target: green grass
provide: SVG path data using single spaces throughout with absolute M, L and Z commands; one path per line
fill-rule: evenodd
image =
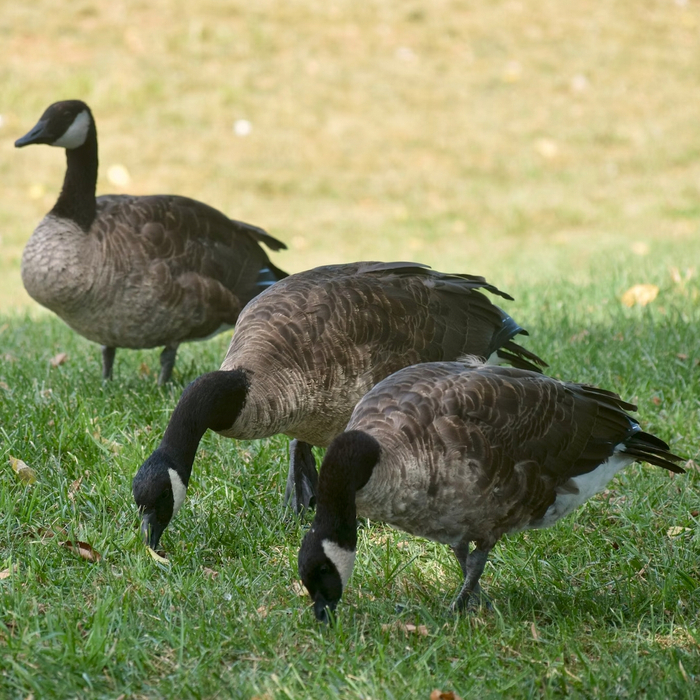
M 130 477 L 157 443 L 182 388 L 194 377 L 217 366 L 226 349 L 227 337 L 181 348 L 173 385 L 160 390 L 155 384 L 156 351 L 118 353 L 115 382 L 103 385 L 99 378 L 99 350 L 52 317 L 8 316 L 0 320 L 0 568 L 13 571 L 0 585 L 0 697 L 103 697 L 428 698 L 433 688 L 456 691 L 463 697 L 564 697 L 695 698 L 700 690 L 700 473 L 695 467 L 677 478 L 650 466 L 633 465 L 583 508 L 551 530 L 510 536 L 496 546 L 482 580 L 496 609 L 458 618 L 446 610 L 460 583 L 459 567 L 446 548 L 376 524 L 362 526 L 357 564 L 333 629 L 317 625 L 297 582 L 296 555 L 306 525 L 284 515 L 281 506 L 287 460 L 285 438 L 242 444 L 207 434 L 200 449 L 187 501 L 162 540 L 172 563 L 167 569 L 151 561 L 138 537 L 138 520 L 130 493 Z M 641 424 L 672 443 L 675 450 L 699 462 L 700 286 L 697 279 L 673 284 L 664 268 L 647 257 L 635 273 L 662 288 L 658 299 L 645 308 L 623 308 L 617 297 L 629 285 L 630 265 L 604 265 L 590 274 L 606 284 L 571 281 L 511 289 L 517 300 L 506 307 L 533 333 L 527 345 L 550 361 L 554 376 L 597 383 L 639 403 Z M 60 544 L 68 538 L 89 542 L 103 557 L 99 563 L 87 563 Z M 9 467 L 8 455 L 21 458 L 38 472 L 36 484 L 24 485 Z M 54 369 L 48 360 L 59 352 L 68 352 L 68 362 Z M 425 634 L 402 631 L 408 623 L 425 626 Z M 670 537 L 669 527 L 688 528 Z
M 366 2 L 169 0 L 56 3 L 4 3 L 0 17 L 0 178 L 0 571 L 13 570 L 0 584 L 0 698 L 98 697 L 428 698 L 432 689 L 456 690 L 463 698 L 544 696 L 685 698 L 700 696 L 698 470 L 675 478 L 647 466 L 631 466 L 608 490 L 555 529 L 510 538 L 496 547 L 483 580 L 497 610 L 454 619 L 445 610 L 459 585 L 458 565 L 443 548 L 376 525 L 363 529 L 357 566 L 333 630 L 318 627 L 297 589 L 295 558 L 305 525 L 284 518 L 280 506 L 287 460 L 284 438 L 245 445 L 207 435 L 197 460 L 189 500 L 163 538 L 173 564 L 166 572 L 145 555 L 129 487 L 131 476 L 158 441 L 183 386 L 200 373 L 218 367 L 227 345 L 224 337 L 181 349 L 173 386 L 156 388 L 157 351 L 118 353 L 115 383 L 101 385 L 98 350 L 30 302 L 20 280 L 20 253 L 35 225 L 56 200 L 66 163 L 58 149 L 12 147 L 51 101 L 84 98 L 95 112 L 100 142 L 99 194 L 123 191 L 109 180 L 109 166 L 123 165 L 130 174 L 129 194 L 174 192 L 201 199 L 240 219 L 262 226 L 290 245 L 273 262 L 291 272 L 326 263 L 363 259 L 416 260 L 446 270 L 483 274 L 517 298 L 507 309 L 533 333 L 528 345 L 550 362 L 553 375 L 612 388 L 639 404 L 642 423 L 697 463 L 700 440 L 699 376 L 700 165 L 697 120 L 700 104 L 697 62 L 698 3 L 667 0 L 563 3 L 545 0 Z M 637 282 L 658 284 L 660 295 L 648 308 L 625 309 L 620 294 Z M 92 565 L 59 545 L 68 538 L 88 541 L 104 558 Z M 22 458 L 39 473 L 35 485 L 23 485 L 9 467 L 7 455 Z M 251 135 L 237 137 L 231 126 L 238 118 L 252 121 Z M 396 622 L 425 625 L 428 635 L 402 633 Z M 68 362 L 52 369 L 49 358 L 65 350 Z M 671 538 L 668 527 L 691 528 Z

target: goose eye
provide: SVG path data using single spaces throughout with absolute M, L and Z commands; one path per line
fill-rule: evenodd
M 330 572 L 330 568 L 328 564 L 324 562 L 319 568 L 319 573 L 322 574 L 326 574 Z

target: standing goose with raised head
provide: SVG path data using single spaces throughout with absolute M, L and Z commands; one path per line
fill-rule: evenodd
M 460 610 L 481 600 L 479 580 L 491 549 L 502 535 L 526 529 L 550 527 L 602 489 L 617 472 L 634 461 L 645 461 L 679 474 L 685 471 L 675 463 L 680 461 L 660 439 L 641 430 L 637 421 L 625 412 L 637 408 L 621 400 L 616 394 L 589 386 L 564 382 L 519 369 L 449 362 L 418 365 L 401 370 L 375 386 L 356 406 L 346 430 L 330 444 L 320 470 L 316 517 L 301 546 L 298 559 L 300 576 L 314 603 L 315 617 L 325 622 L 338 603 L 353 569 L 356 546 L 356 517 L 365 517 L 393 525 L 400 529 L 449 545 L 460 563 L 465 580 L 453 607 Z
M 185 197 L 170 195 L 139 196 L 119 195 L 95 196 L 98 168 L 97 133 L 92 113 L 84 101 L 70 100 L 50 105 L 32 130 L 14 143 L 17 148 L 32 144 L 45 144 L 66 149 L 67 167 L 62 190 L 54 207 L 38 225 L 23 252 L 21 272 L 24 286 L 31 297 L 60 316 L 73 330 L 102 346 L 103 378 L 111 378 L 116 348 L 147 348 L 163 346 L 159 384 L 169 381 L 179 343 L 203 339 L 233 326 L 245 303 L 287 274 L 272 265 L 260 242 L 275 251 L 287 247 L 258 227 L 232 220 L 211 206 Z
M 207 428 L 231 438 L 251 440 L 283 433 L 293 438 L 286 498 L 296 510 L 312 505 L 315 496 L 317 473 L 310 445 L 326 446 L 344 429 L 357 402 L 375 384 L 401 368 L 418 362 L 454 359 L 466 353 L 535 368 L 546 363 L 511 340 L 524 330 L 477 289 L 481 288 L 510 299 L 480 277 L 443 274 L 413 263 L 374 263 L 367 262 L 321 267 L 287 277 L 254 299 L 241 313 L 231 345 L 219 371 L 201 376 L 184 390 L 159 446 L 143 464 L 133 480 L 133 493 L 150 546 L 155 550 L 162 532 L 184 501 L 197 446 Z

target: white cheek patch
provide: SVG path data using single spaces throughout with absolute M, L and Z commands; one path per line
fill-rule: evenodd
M 174 517 L 184 502 L 186 495 L 186 488 L 182 480 L 178 474 L 174 469 L 170 468 L 168 470 L 172 487 L 174 503 L 172 517 Z
M 354 550 L 348 550 L 341 547 L 337 544 L 325 538 L 322 542 L 322 547 L 324 552 L 336 568 L 341 578 L 343 588 L 345 588 L 353 569 L 356 553 Z
M 81 146 L 85 143 L 91 120 L 88 112 L 84 110 L 77 115 L 71 125 L 62 136 L 51 144 L 52 146 L 61 147 L 68 149 L 73 149 Z

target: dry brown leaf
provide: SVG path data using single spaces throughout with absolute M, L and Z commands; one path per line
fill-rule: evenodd
M 425 625 L 416 625 L 412 623 L 404 623 L 398 620 L 390 624 L 382 624 L 381 627 L 383 631 L 387 631 L 393 628 L 403 632 L 407 636 L 411 634 L 418 634 L 424 636 L 428 636 L 429 632 Z
M 438 689 L 434 689 L 430 695 L 430 700 L 463 700 L 455 692 L 451 691 L 443 691 Z
M 304 596 L 308 595 L 307 591 L 303 584 L 295 580 L 292 584 L 292 590 L 296 596 Z
M 695 461 L 691 459 L 692 460 L 688 460 L 684 466 L 686 470 L 693 470 L 700 471 L 700 467 Z
M 667 529 L 667 536 L 672 537 L 670 538 L 676 537 L 686 532 L 690 532 L 691 528 L 679 526 L 674 526 Z
M 683 361 L 688 360 L 689 357 L 688 354 L 684 353 L 677 353 L 676 357 L 679 359 Z
M 10 387 L 9 386 L 6 382 L 2 381 L 0 381 L 0 389 L 2 389 L 6 391 L 10 391 Z
M 156 561 L 160 563 L 169 565 L 170 563 L 168 559 L 161 555 L 150 547 L 148 547 L 147 550 L 150 556 Z
M 73 541 L 69 540 L 61 543 L 61 546 L 66 547 L 82 558 L 90 562 L 95 563 L 99 561 L 102 557 L 90 544 L 80 541 Z
M 645 306 L 655 300 L 659 292 L 659 287 L 653 284 L 638 284 L 633 286 L 622 295 L 621 300 L 624 305 L 631 308 L 636 304 L 641 306 Z
M 151 371 L 149 367 L 146 363 L 142 362 L 140 366 L 139 367 L 139 373 L 141 377 L 146 378 L 144 377 L 148 377 L 151 375 Z
M 35 482 L 37 478 L 36 472 L 23 461 L 10 455 L 9 457 L 9 461 L 12 468 L 20 479 L 25 482 L 30 484 Z
M 51 366 L 55 368 L 63 364 L 67 361 L 68 357 L 67 353 L 61 352 L 54 356 L 50 361 Z
M 1 571 L 0 572 L 0 581 L 8 578 L 19 570 L 19 565 L 16 563 L 11 566 Z
M 268 613 L 268 609 L 265 605 L 258 607 L 256 611 L 260 616 L 262 618 L 263 618 L 267 617 Z
M 656 396 L 655 396 L 651 398 L 651 400 L 653 404 L 658 406 L 661 405 L 662 401 L 660 397 Z
M 219 574 L 219 572 L 207 567 L 203 567 L 203 574 L 208 578 L 212 579 L 216 578 Z

